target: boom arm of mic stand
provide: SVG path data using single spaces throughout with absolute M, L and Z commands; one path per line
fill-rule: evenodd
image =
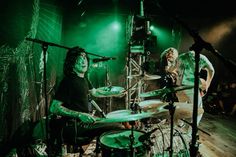
M 63 46 L 50 42 L 43 41 L 38 39 L 28 38 L 26 38 L 26 40 L 38 43 L 43 45 L 52 46 L 58 47 L 66 49 L 71 49 L 69 47 Z
M 26 40 L 38 43 L 43 45 L 44 46 L 53 46 L 63 48 L 68 50 L 72 48 L 68 47 L 56 44 L 51 42 L 47 42 L 39 39 L 27 38 L 25 38 Z M 104 57 L 106 56 L 103 56 L 88 52 L 84 52 L 87 54 L 99 57 Z M 106 58 L 110 58 L 108 57 L 106 57 Z
M 173 18 L 182 25 L 188 32 L 193 38 L 195 42 L 190 48 L 190 50 L 194 50 L 199 52 L 204 48 L 209 51 L 211 52 L 222 61 L 224 65 L 226 65 L 228 69 L 232 71 L 232 72 L 236 77 L 236 63 L 233 61 L 229 59 L 227 59 L 223 56 L 215 49 L 213 47 L 211 44 L 203 40 L 199 34 L 195 31 L 189 28 L 189 26 L 181 20 L 179 18 L 175 17 Z

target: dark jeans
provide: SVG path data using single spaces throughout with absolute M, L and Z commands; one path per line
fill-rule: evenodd
M 82 123 L 77 120 L 73 119 L 55 119 L 50 121 L 50 142 L 52 146 L 56 149 L 60 149 L 61 145 L 64 144 L 79 146 L 85 145 L 90 143 L 93 139 L 98 138 L 104 133 L 110 131 L 115 130 L 119 130 L 124 129 L 124 126 L 120 123 L 104 123 L 86 124 Z
M 85 124 L 78 122 L 77 122 L 74 120 L 66 122 L 66 123 L 62 130 L 62 134 L 63 140 L 65 143 L 70 142 L 75 144 L 82 145 L 89 143 L 96 137 L 98 137 L 105 132 L 116 130 L 124 129 L 124 127 L 122 124 L 118 123 L 105 123 Z

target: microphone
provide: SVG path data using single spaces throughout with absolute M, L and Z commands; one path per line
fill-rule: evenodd
M 100 58 L 97 58 L 93 59 L 93 61 L 94 63 L 106 61 L 111 60 L 115 60 L 117 58 L 111 57 L 104 57 Z
M 149 140 L 148 139 L 151 135 L 151 134 L 155 132 L 158 128 L 154 128 L 154 129 L 146 133 L 145 133 L 138 138 L 138 139 L 140 142 L 144 142 L 145 140 Z
M 106 119 L 106 115 L 105 114 L 97 104 L 94 100 L 90 100 L 91 103 L 96 109 L 97 110 L 100 112 L 104 119 L 105 117 Z

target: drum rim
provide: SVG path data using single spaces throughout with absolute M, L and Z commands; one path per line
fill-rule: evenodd
M 98 137 L 100 146 L 106 148 L 104 149 L 119 150 L 119 151 L 122 150 L 130 151 L 130 148 L 128 147 L 111 147 L 102 143 L 101 138 L 105 136 L 106 135 L 110 135 L 108 134 L 113 132 L 115 133 L 119 133 L 127 131 L 131 131 L 130 129 L 122 129 L 118 130 L 113 130 L 105 132 Z M 143 146 L 142 142 L 138 141 L 140 143 L 135 144 L 134 147 L 135 148 L 141 147 Z M 136 132 L 138 132 L 144 134 L 145 132 L 141 130 L 134 129 L 133 131 Z

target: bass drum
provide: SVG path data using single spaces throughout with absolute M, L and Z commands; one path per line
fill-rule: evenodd
M 99 141 L 101 148 L 102 157 L 131 157 L 130 140 L 131 130 L 120 130 L 116 131 L 111 131 L 103 133 L 99 138 Z M 134 143 L 133 147 L 134 149 L 135 157 L 146 157 L 148 153 L 147 152 L 147 151 L 143 145 L 138 139 L 140 136 L 144 134 L 143 132 L 139 131 L 135 131 L 133 132 L 134 136 Z
M 154 128 L 158 128 L 151 136 L 151 140 L 153 144 L 153 145 L 151 148 L 151 156 L 156 157 L 165 157 L 169 156 L 169 153 L 168 148 L 170 145 L 170 127 L 164 126 L 165 127 L 159 125 L 155 125 L 151 127 Z M 180 157 L 190 157 L 189 150 L 189 143 L 191 140 L 189 136 L 188 138 L 188 135 L 181 133 L 182 132 L 174 128 L 173 139 L 173 156 Z

